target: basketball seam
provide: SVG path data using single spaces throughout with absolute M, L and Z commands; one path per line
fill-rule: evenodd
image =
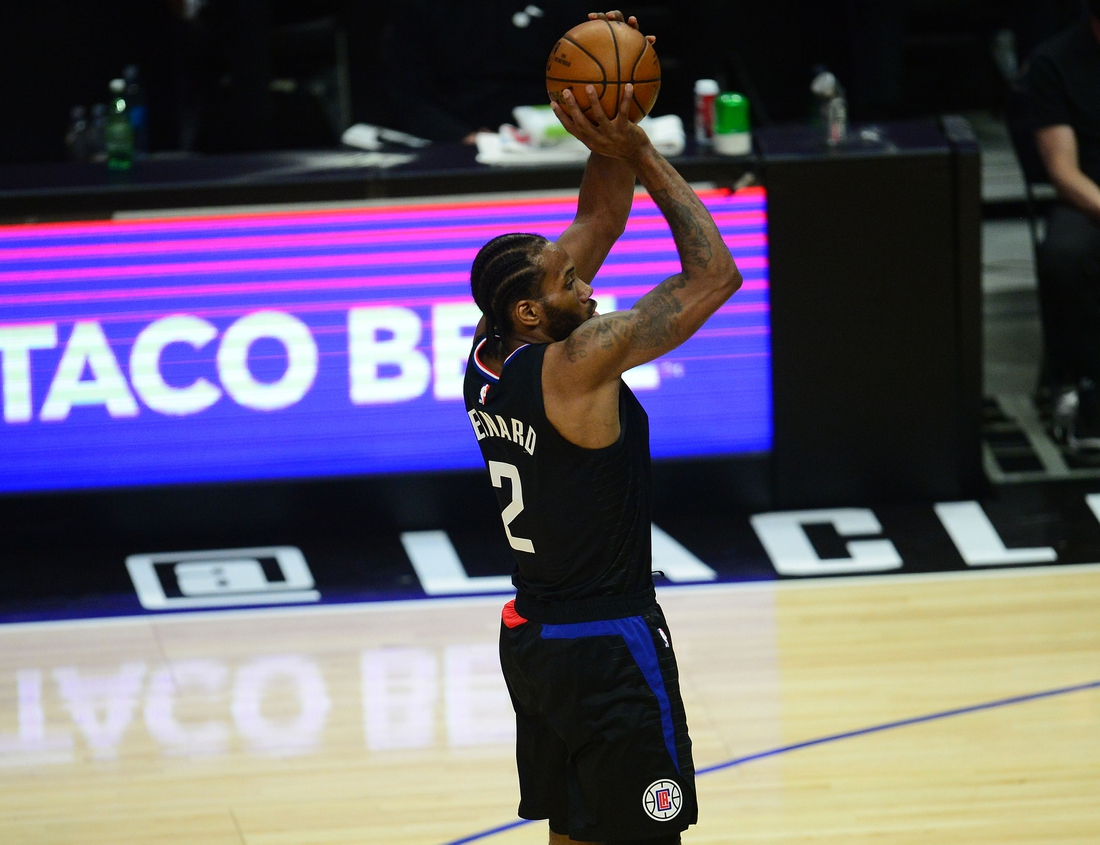
M 607 85 L 606 71 L 598 58 L 573 39 L 568 36 L 563 36 L 562 40 L 568 41 L 588 56 L 600 69 L 603 76 L 601 83 Z M 561 81 L 577 81 L 575 80 L 558 80 Z
M 621 106 L 622 90 L 622 83 L 621 60 L 619 54 L 619 47 L 614 28 L 611 22 L 605 19 L 605 23 L 608 27 L 612 42 L 612 46 L 616 61 L 616 81 L 615 114 L 610 116 L 610 119 L 617 117 Z
M 548 83 L 575 83 L 581 85 L 618 85 L 618 83 L 610 83 L 605 79 L 578 79 L 574 76 L 567 79 L 562 76 L 547 76 Z M 661 76 L 653 79 L 630 79 L 630 85 L 652 85 L 661 82 Z
M 643 38 L 643 46 L 637 57 L 631 70 L 631 82 L 635 87 L 632 93 L 632 98 L 633 104 L 637 106 L 643 117 L 648 116 L 648 111 L 641 106 L 636 97 L 636 85 L 640 82 L 647 82 L 647 80 L 638 81 L 634 77 L 636 70 L 647 50 L 650 46 L 648 41 Z
M 566 82 L 578 84 L 609 85 L 605 80 L 589 80 L 574 78 L 562 78 L 549 76 L 545 76 L 546 80 L 558 82 Z M 654 82 L 659 80 L 647 80 L 650 82 Z
M 648 41 L 643 41 L 643 47 L 636 58 L 631 70 L 631 81 L 636 83 L 635 74 L 637 68 L 646 52 L 649 47 Z

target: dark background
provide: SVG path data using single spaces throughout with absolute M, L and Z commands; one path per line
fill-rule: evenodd
M 400 13 L 401 3 L 357 0 L 209 0 L 194 20 L 183 17 L 184 0 L 36 0 L 0 4 L 0 72 L 4 93 L 0 164 L 64 159 L 64 138 L 70 107 L 106 101 L 108 83 L 128 63 L 139 65 L 150 111 L 151 151 L 215 152 L 338 146 L 338 128 L 326 117 L 324 97 L 301 88 L 293 93 L 270 91 L 270 80 L 307 76 L 326 62 L 334 31 L 346 39 L 351 119 L 401 128 L 401 110 L 386 93 L 382 55 L 387 25 Z M 693 80 L 715 76 L 724 88 L 745 91 L 753 105 L 755 125 L 807 121 L 813 111 L 808 86 L 817 65 L 827 65 L 847 88 L 853 120 L 885 120 L 969 110 L 1001 110 L 1006 90 L 1006 70 L 994 58 L 993 43 L 1011 32 L 1015 56 L 1021 62 L 1035 45 L 1082 14 L 1078 0 L 771 0 L 699 0 L 683 3 L 646 3 L 624 9 L 642 21 L 644 31 L 656 34 L 665 79 L 657 111 L 691 117 Z M 516 12 L 525 8 L 525 0 L 514 0 Z M 531 71 L 542 73 L 540 56 Z
M 896 278 L 906 291 L 928 290 L 928 274 L 936 278 L 936 297 L 891 299 L 892 318 L 851 308 L 839 334 L 799 332 L 799 320 L 776 321 L 797 336 L 775 355 L 777 382 L 793 389 L 776 397 L 777 417 L 797 418 L 807 395 L 817 403 L 800 428 L 785 424 L 801 440 L 778 444 L 773 456 L 655 466 L 655 510 L 659 524 L 697 526 L 696 535 L 743 512 L 772 508 L 957 498 L 978 495 L 957 452 L 978 453 L 947 440 L 957 430 L 977 433 L 976 425 L 954 425 L 952 415 L 981 393 L 922 378 L 906 398 L 936 397 L 897 424 L 886 416 L 887 406 L 907 409 L 906 402 L 883 403 L 871 412 L 879 438 L 861 443 L 890 450 L 852 449 L 849 435 L 862 430 L 860 379 L 868 367 L 858 342 L 841 349 L 850 337 L 873 340 L 894 325 L 913 332 L 912 314 L 936 311 L 935 343 L 951 345 L 956 326 L 971 326 L 946 305 L 953 289 L 979 291 L 976 260 L 964 261 L 954 231 L 962 227 L 951 197 L 973 199 L 970 246 L 977 244 L 979 205 L 976 151 L 968 191 L 959 191 L 958 150 L 948 149 L 937 128 L 935 156 L 922 148 L 884 163 L 855 152 L 804 164 L 765 143 L 788 129 L 760 133 L 766 182 L 773 197 L 772 235 L 788 266 L 775 265 L 774 307 L 783 310 L 783 280 L 814 278 L 831 302 L 883 275 L 874 256 L 909 256 L 891 244 L 920 244 L 938 265 L 911 261 Z M 62 160 L 69 108 L 106 100 L 106 82 L 130 62 L 140 65 L 151 115 L 151 148 L 160 154 L 336 147 L 339 141 L 318 95 L 271 92 L 270 80 L 311 73 L 311 49 L 337 30 L 346 36 L 353 120 L 401 127 L 401 110 L 386 94 L 382 57 L 388 24 L 400 3 L 210 0 L 200 21 L 185 21 L 170 0 L 40 1 L 28 5 L 0 4 L 0 72 L 5 80 L 0 165 Z M 818 65 L 827 64 L 848 88 L 853 120 L 886 120 L 970 110 L 999 111 L 1009 82 L 990 47 L 1009 31 L 1020 56 L 1081 13 L 1080 0 L 857 0 L 724 2 L 628 7 L 657 38 L 665 78 L 658 110 L 690 117 L 693 80 L 707 76 L 750 95 L 756 125 L 808 122 L 813 109 L 808 85 Z M 480 472 L 439 477 L 398 477 L 115 491 L 0 498 L 0 529 L 9 566 L 23 573 L 0 590 L 0 600 L 128 590 L 121 560 L 136 551 L 288 544 L 308 548 L 311 564 L 321 557 L 351 583 L 359 549 L 374 549 L 393 564 L 390 580 L 410 577 L 397 539 L 399 530 L 444 529 L 455 537 L 493 536 L 496 548 L 463 555 L 464 559 L 502 560 L 498 510 Z M 807 465 L 798 455 L 910 454 L 892 447 L 918 423 L 937 436 L 912 452 L 944 457 L 909 469 L 878 459 L 851 467 Z M 822 227 L 818 204 L 803 202 L 807 186 L 837 202 L 844 197 L 873 225 L 878 251 L 853 266 L 842 260 L 868 235 L 845 214 L 831 213 Z M 905 368 L 920 354 L 921 342 L 902 342 L 874 363 Z M 910 185 L 910 217 L 889 212 L 890 192 L 869 189 Z M 847 381 L 823 379 L 811 364 L 814 358 L 846 361 Z M 949 381 L 970 372 L 940 359 L 935 378 Z M 956 350 L 977 382 L 980 350 Z M 836 483 L 811 489 L 803 481 L 825 477 Z M 825 419 L 854 420 L 852 426 L 818 426 Z M 897 377 L 889 390 L 903 390 L 912 380 Z M 285 33 L 306 34 L 286 50 Z M 310 25 L 329 19 L 311 42 Z M 950 271 L 969 267 L 963 284 Z M 913 176 L 937 167 L 937 179 Z M 780 198 L 792 197 L 785 219 Z M 977 300 L 965 312 L 978 320 Z M 820 409 L 842 409 L 831 418 Z

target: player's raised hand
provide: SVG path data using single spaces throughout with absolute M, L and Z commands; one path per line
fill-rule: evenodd
M 613 21 L 624 22 L 633 29 L 639 30 L 639 26 L 637 18 L 633 15 L 628 18 L 624 18 L 623 13 L 617 10 L 606 12 L 592 12 L 588 14 L 589 20 L 609 20 Z M 645 37 L 651 46 L 656 42 L 656 36 L 650 35 Z
M 585 117 L 570 89 L 563 90 L 560 102 L 552 102 L 551 106 L 564 127 L 594 152 L 611 157 L 630 160 L 650 144 L 648 137 L 640 127 L 628 118 L 633 95 L 633 84 L 627 83 L 623 88 L 622 97 L 616 118 L 612 120 L 607 117 L 592 85 L 586 85 L 585 89 L 590 105 L 591 117 Z

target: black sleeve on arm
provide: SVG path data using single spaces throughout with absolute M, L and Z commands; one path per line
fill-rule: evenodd
M 398 128 L 424 138 L 444 142 L 459 141 L 475 129 L 441 106 L 434 98 L 440 88 L 436 58 L 438 52 L 432 45 L 433 37 L 446 37 L 432 30 L 443 25 L 437 15 L 422 14 L 419 3 L 397 4 L 383 41 L 386 92 L 393 103 L 401 124 Z
M 1030 110 L 1034 130 L 1057 125 L 1067 125 L 1071 123 L 1071 109 L 1065 83 L 1057 65 L 1047 56 L 1039 55 L 1032 60 L 1026 72 L 1025 83 L 1030 98 Z

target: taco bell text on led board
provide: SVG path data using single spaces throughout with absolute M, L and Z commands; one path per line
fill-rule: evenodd
M 522 198 L 472 202 L 439 202 L 356 209 L 0 227 L 0 376 L 2 383 L 0 493 L 198 482 L 438 471 L 481 467 L 482 461 L 461 401 L 462 379 L 478 312 L 469 295 L 468 269 L 478 248 L 494 235 L 515 230 L 558 236 L 575 215 L 575 197 Z M 772 437 L 765 193 L 758 188 L 701 192 L 746 277 L 743 288 L 691 340 L 664 358 L 626 374 L 650 414 L 654 458 L 694 457 L 769 450 Z M 594 282 L 601 313 L 625 307 L 679 267 L 669 229 L 648 197 L 637 198 L 628 228 Z

